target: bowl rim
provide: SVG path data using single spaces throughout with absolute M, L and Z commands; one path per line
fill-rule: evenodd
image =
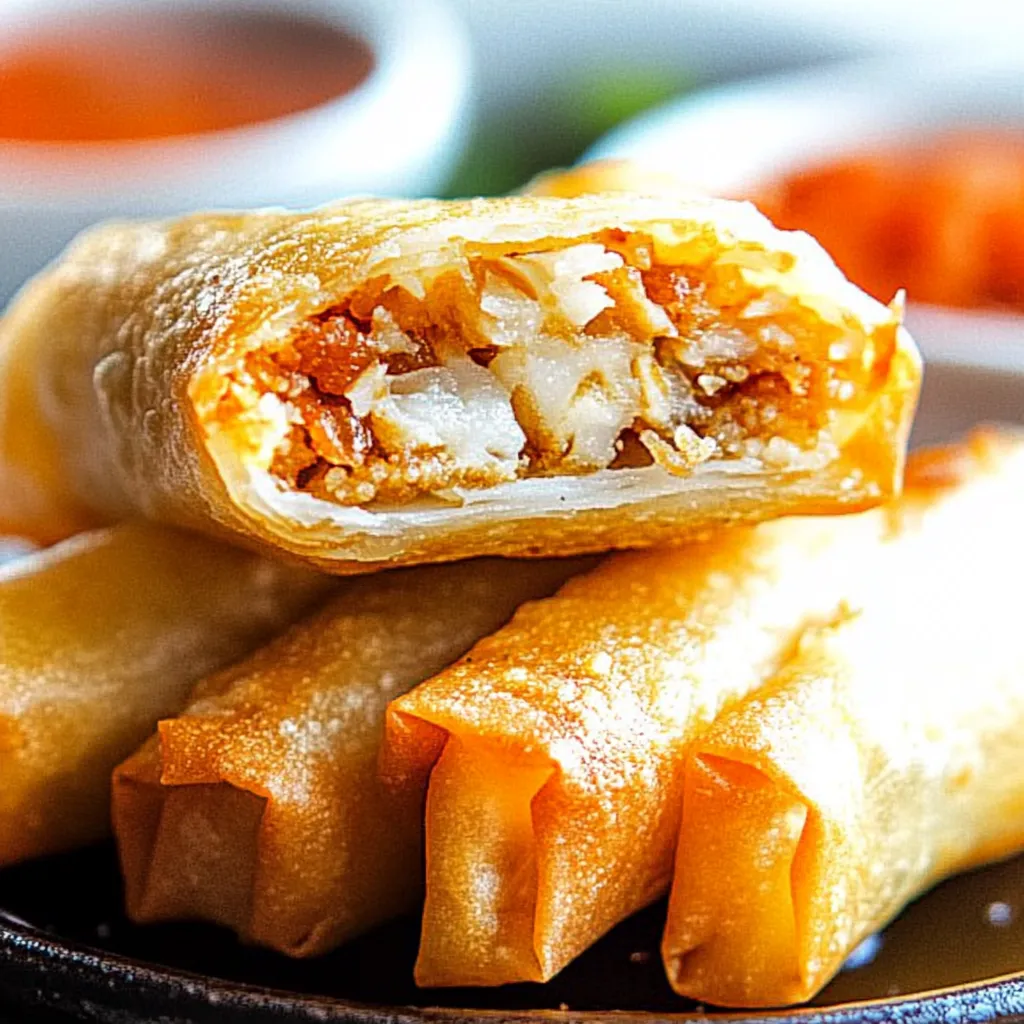
M 988 45 L 969 49 L 940 47 L 918 52 L 829 61 L 802 68 L 742 79 L 680 95 L 614 128 L 583 154 L 579 163 L 605 159 L 632 159 L 671 171 L 684 153 L 688 159 L 687 181 L 699 187 L 727 192 L 763 179 L 770 166 L 773 176 L 818 156 L 879 144 L 908 129 L 922 136 L 962 122 L 966 108 L 979 124 L 1024 128 L 1024 55 L 1014 45 Z M 736 138 L 733 147 L 722 143 Z
M 362 136 L 371 120 L 396 133 L 403 111 L 434 109 L 420 121 L 437 123 L 436 142 L 451 133 L 451 124 L 463 113 L 470 79 L 470 46 L 465 26 L 446 0 L 147 0 L 147 12 L 206 12 L 216 8 L 297 15 L 343 30 L 359 38 L 370 50 L 374 63 L 366 77 L 353 89 L 308 108 L 283 116 L 222 130 L 165 137 L 104 142 L 42 142 L 0 139 L 0 211 L 61 208 L 90 210 L 123 205 L 126 187 L 134 191 L 133 201 L 144 205 L 159 197 L 161 206 L 186 208 L 197 189 L 244 174 L 245 167 L 274 155 L 284 168 L 337 151 L 337 136 L 351 126 Z M 97 0 L 9 0 L 0 19 L 0 41 L 25 25 L 43 24 L 67 11 L 95 11 Z M 445 56 L 424 90 L 409 90 L 440 51 Z M 137 0 L 99 0 L 107 11 L 138 10 Z M 395 139 L 404 152 L 416 141 Z M 424 152 L 432 143 L 425 137 L 418 144 Z M 406 113 L 404 124 L 416 118 Z

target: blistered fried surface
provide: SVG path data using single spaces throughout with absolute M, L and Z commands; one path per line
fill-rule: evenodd
M 702 1001 L 731 1006 L 773 1006 L 805 1001 L 825 984 L 861 940 L 881 927 L 911 899 L 945 875 L 1015 852 L 1023 846 L 1024 773 L 1018 752 L 1024 712 L 1024 657 L 1016 637 L 1018 613 L 1010 595 L 1024 571 L 1024 547 L 1018 537 L 1024 490 L 1024 445 L 979 434 L 967 446 L 912 456 L 908 496 L 892 518 L 916 524 L 904 544 L 892 545 L 884 576 L 846 607 L 835 626 L 808 630 L 784 668 L 763 690 L 724 713 L 696 744 L 686 764 L 683 815 L 664 950 L 669 979 L 680 993 Z
M 570 562 L 477 562 L 383 574 L 347 583 L 325 608 L 239 664 L 200 683 L 182 715 L 161 722 L 159 730 L 115 775 L 114 816 L 124 869 L 129 913 L 138 921 L 199 917 L 228 925 L 244 939 L 299 956 L 324 952 L 341 941 L 412 906 L 422 886 L 421 841 L 423 792 L 411 788 L 399 793 L 380 787 L 376 768 L 387 702 L 452 662 L 479 637 L 506 622 L 519 602 L 549 593 L 581 564 Z
M 913 461 L 910 493 L 895 506 L 841 519 L 795 519 L 719 533 L 712 540 L 670 550 L 614 556 L 548 600 L 523 607 L 507 627 L 482 642 L 455 666 L 394 703 L 390 712 L 383 768 L 396 785 L 420 785 L 432 770 L 440 772 L 438 787 L 431 778 L 427 809 L 427 897 L 417 976 L 424 985 L 488 984 L 548 978 L 619 920 L 661 894 L 668 886 L 680 812 L 684 752 L 723 709 L 757 691 L 789 656 L 793 644 L 808 624 L 831 621 L 867 590 L 887 580 L 892 552 L 919 548 L 918 535 L 957 482 L 949 457 L 924 452 Z M 977 437 L 966 460 L 970 467 L 998 457 L 1000 441 Z
M 67 849 L 99 839 L 109 831 L 109 772 L 148 735 L 159 718 L 180 710 L 197 678 L 232 661 L 281 628 L 326 590 L 327 579 L 168 529 L 130 524 L 90 534 L 5 566 L 0 575 L 0 864 Z
M 894 490 L 920 371 L 911 341 L 897 329 L 898 317 L 845 282 L 821 250 L 803 235 L 780 233 L 744 204 L 619 194 L 567 200 L 529 197 L 456 203 L 357 201 L 303 214 L 202 215 L 169 223 L 107 226 L 83 237 L 56 266 L 28 287 L 0 328 L 4 386 L 0 399 L 0 510 L 8 527 L 48 538 L 133 510 L 296 553 L 336 572 L 484 554 L 566 553 L 655 543 L 722 522 L 767 518 L 789 511 L 837 511 L 875 503 Z M 651 238 L 651 260 L 699 269 L 711 262 L 750 289 L 773 296 L 816 337 L 834 336 L 838 346 L 814 355 L 817 362 L 862 366 L 866 374 L 847 415 L 835 419 L 824 454 L 806 463 L 786 444 L 731 453 L 728 472 L 710 465 L 671 423 L 652 437 L 651 467 L 602 469 L 570 480 L 519 479 L 516 426 L 502 414 L 452 421 L 437 444 L 466 455 L 476 472 L 442 500 L 384 506 L 371 510 L 337 503 L 337 478 L 300 452 L 288 454 L 297 423 L 345 468 L 367 439 L 325 404 L 299 410 L 301 395 L 276 391 L 252 373 L 251 357 L 274 352 L 306 324 L 384 276 L 417 295 L 423 273 L 467 257 L 502 258 L 510 251 L 543 253 L 633 233 Z M 401 470 L 403 438 L 426 436 L 417 393 L 383 397 L 366 387 L 344 401 L 365 401 Z M 628 410 L 612 401 L 580 420 L 553 413 L 555 397 L 553 406 L 524 413 L 563 431 L 587 424 L 582 466 L 600 463 Z M 471 367 L 417 368 L 424 391 L 475 409 L 497 409 L 497 394 Z M 561 297 L 570 316 L 593 315 L 601 271 Z M 358 347 L 320 373 L 326 386 L 348 388 L 361 366 Z M 738 383 L 714 371 L 699 386 L 707 399 Z M 424 464 L 428 486 L 445 481 L 443 460 Z M 413 360 L 385 323 L 377 340 Z M 513 391 L 528 370 L 517 364 L 504 377 Z M 480 459 L 478 421 L 491 430 Z M 763 404 L 759 397 L 748 411 L 752 428 Z M 823 396 L 838 410 L 850 395 Z M 372 473 L 359 494 L 377 494 Z M 313 475 L 317 486 L 304 491 L 299 478 Z M 757 313 L 773 326 L 771 302 Z M 603 380 L 618 372 L 603 360 Z M 679 443 L 686 454 L 680 463 L 671 453 Z M 656 418 L 651 391 L 644 407 Z
M 418 786 L 436 763 L 445 785 L 431 781 L 427 817 L 427 899 L 417 976 L 423 985 L 488 984 L 548 978 L 619 920 L 667 889 L 679 812 L 682 756 L 687 745 L 729 703 L 745 695 L 770 676 L 805 623 L 833 616 L 890 526 L 877 514 L 853 517 L 800 519 L 720 532 L 711 540 L 669 550 L 613 556 L 594 571 L 568 583 L 554 598 L 522 607 L 508 626 L 481 642 L 461 662 L 392 704 L 383 769 L 397 785 Z M 489 763 L 488 786 L 465 782 Z

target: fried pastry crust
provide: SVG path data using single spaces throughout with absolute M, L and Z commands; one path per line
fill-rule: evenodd
M 860 595 L 851 595 L 833 624 L 808 629 L 780 670 L 761 690 L 727 710 L 696 743 L 686 758 L 676 870 L 662 950 L 669 979 L 677 992 L 700 1001 L 730 1006 L 765 1007 L 804 1002 L 822 988 L 862 940 L 883 926 L 917 895 L 949 874 L 1018 852 L 1024 845 L 1024 770 L 1018 750 L 1024 714 L 1024 663 L 1014 594 L 1024 568 L 1019 526 L 1024 506 L 1024 442 L 979 432 L 965 445 L 912 455 L 904 499 L 887 511 L 892 530 L 908 535 L 908 543 L 892 545 L 882 573 Z
M 778 232 L 748 204 L 621 193 L 570 199 L 530 196 L 460 202 L 353 201 L 309 213 L 268 211 L 96 228 L 22 293 L 0 328 L 0 524 L 47 539 L 134 512 L 280 549 L 339 573 L 485 554 L 566 554 L 679 540 L 717 523 L 762 520 L 786 513 L 851 511 L 894 494 L 919 381 L 919 359 L 895 309 L 879 305 L 845 281 L 822 250 L 805 235 Z
M 585 564 L 572 560 L 478 561 L 380 574 L 347 582 L 323 608 L 238 664 L 201 682 L 180 715 L 160 722 L 158 732 L 114 772 L 113 817 L 125 879 L 128 914 L 135 920 L 206 919 L 233 928 L 241 938 L 295 956 L 315 955 L 415 905 L 422 888 L 422 791 L 391 792 L 380 785 L 376 766 L 387 702 L 462 655 L 475 640 L 505 623 L 519 603 L 546 595 Z
M 182 709 L 196 680 L 246 654 L 301 614 L 335 583 L 331 578 L 269 561 L 197 536 L 143 523 L 127 523 L 110 529 L 91 532 L 0 568 L 0 859 L 0 865 L 73 848 L 101 838 L 109 831 L 110 771 L 149 734 L 159 719 Z

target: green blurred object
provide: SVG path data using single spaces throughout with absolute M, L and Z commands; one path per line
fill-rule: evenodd
M 502 194 L 517 189 L 541 171 L 571 165 L 591 144 L 617 124 L 669 98 L 694 87 L 693 77 L 686 71 L 661 67 L 627 68 L 604 68 L 570 78 L 537 95 L 524 107 L 504 111 L 500 119 L 485 120 L 476 127 L 470 139 L 466 155 L 445 192 L 448 197 Z

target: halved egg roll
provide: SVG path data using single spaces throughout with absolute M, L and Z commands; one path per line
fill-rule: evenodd
M 335 573 L 482 555 L 566 554 L 672 541 L 716 523 L 761 520 L 788 513 L 848 511 L 879 502 L 897 489 L 906 434 L 919 383 L 919 361 L 896 307 L 885 308 L 847 282 L 821 248 L 804 234 L 780 232 L 746 203 L 620 194 L 566 199 L 528 196 L 460 202 L 351 201 L 309 213 L 206 214 L 164 223 L 109 225 L 88 233 L 21 294 L 0 328 L 0 527 L 48 538 L 135 512 L 296 554 Z
M 756 1007 L 800 1003 L 823 987 L 860 941 L 881 927 L 915 896 L 946 875 L 1024 849 L 1024 763 L 1019 750 L 1024 721 L 1024 659 L 1016 594 L 1024 569 L 1020 524 L 1024 511 L 1024 444 L 1000 452 L 998 444 L 978 438 L 970 450 L 930 456 L 925 468 L 932 482 L 919 478 L 897 515 L 921 518 L 915 542 L 895 549 L 878 588 L 832 627 L 810 631 L 783 670 L 761 692 L 723 714 L 695 746 L 686 766 L 681 830 L 663 952 L 669 979 L 678 992 L 706 1003 Z
M 502 625 L 522 601 L 549 593 L 582 565 L 574 561 L 480 561 L 378 574 L 352 583 L 317 613 L 237 665 L 202 682 L 182 715 L 159 723 L 159 732 L 115 772 L 113 811 L 125 879 L 128 912 L 137 922 L 198 917 L 227 925 L 245 939 L 297 956 L 322 953 L 349 937 L 414 906 L 422 887 L 422 791 L 397 794 L 380 786 L 377 764 L 387 702 L 462 655 L 476 639 Z
M 110 773 L 151 731 L 158 719 L 182 708 L 196 679 L 240 657 L 306 609 L 329 586 L 330 578 L 273 563 L 203 538 L 145 524 L 128 524 L 82 536 L 0 568 L 0 865 L 98 840 L 109 830 Z
M 416 978 L 424 986 L 546 981 L 617 922 L 668 890 L 680 817 L 682 769 L 686 748 L 725 706 L 749 694 L 773 675 L 808 622 L 831 621 L 844 601 L 878 569 L 881 549 L 904 542 L 912 527 L 892 532 L 884 510 L 843 517 L 803 517 L 713 532 L 708 540 L 670 549 L 614 555 L 593 571 L 568 582 L 555 597 L 520 608 L 508 626 L 478 643 L 464 659 L 391 704 L 381 769 L 390 786 L 418 791 L 430 779 L 426 806 L 426 897 Z

